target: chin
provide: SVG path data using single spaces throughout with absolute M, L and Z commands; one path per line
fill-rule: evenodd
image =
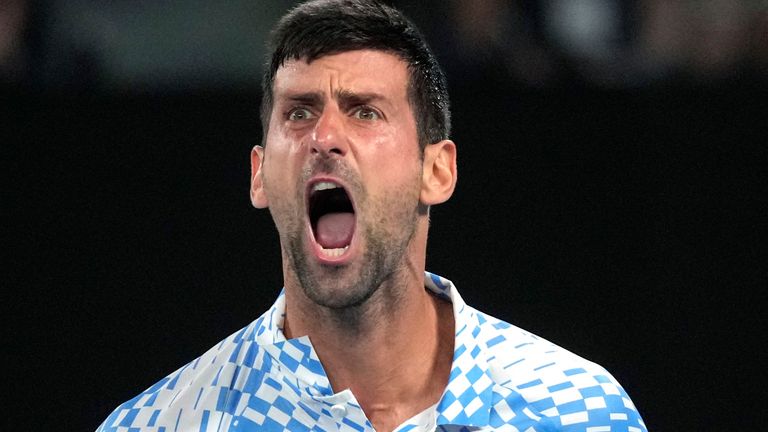
M 323 265 L 315 272 L 307 272 L 299 273 L 299 281 L 306 296 L 317 305 L 332 309 L 354 308 L 360 306 L 366 302 L 378 288 L 380 284 L 353 270 L 351 266 L 335 267 Z

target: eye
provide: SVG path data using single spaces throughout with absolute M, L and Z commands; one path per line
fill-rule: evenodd
M 369 121 L 378 120 L 380 117 L 379 113 L 374 109 L 366 106 L 363 106 L 358 108 L 354 111 L 353 115 L 356 119 L 365 120 Z
M 288 120 L 293 121 L 300 121 L 307 120 L 313 117 L 312 113 L 309 109 L 302 107 L 298 107 L 289 111 L 287 116 Z

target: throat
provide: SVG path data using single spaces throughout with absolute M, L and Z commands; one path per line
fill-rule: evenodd
M 453 357 L 455 328 L 451 304 L 433 297 L 425 309 L 411 307 L 407 304 L 399 304 L 394 309 L 411 318 L 379 319 L 374 326 L 348 339 L 337 332 L 333 341 L 328 344 L 329 339 L 316 338 L 315 348 L 324 366 L 334 391 L 350 388 L 363 410 L 377 430 L 393 430 L 405 421 L 439 402 L 449 380 Z M 371 323 L 371 316 L 367 316 L 366 323 Z
M 352 239 L 355 227 L 355 217 L 354 213 L 348 212 L 334 212 L 325 214 L 318 218 L 315 228 L 315 234 L 317 243 L 325 249 L 343 248 L 349 245 Z

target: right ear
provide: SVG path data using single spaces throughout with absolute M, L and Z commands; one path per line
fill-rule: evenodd
M 268 207 L 268 201 L 263 187 L 262 170 L 264 155 L 264 147 L 257 145 L 251 150 L 251 171 L 250 194 L 252 205 L 257 208 L 264 208 Z

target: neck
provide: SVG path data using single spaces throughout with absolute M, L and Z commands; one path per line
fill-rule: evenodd
M 406 270 L 388 280 L 363 304 L 344 310 L 330 309 L 303 300 L 299 290 L 290 289 L 286 283 L 286 316 L 284 327 L 286 337 L 309 336 L 327 374 L 334 391 L 351 390 L 376 430 L 392 430 L 406 420 L 438 402 L 448 382 L 453 354 L 454 324 L 451 304 L 430 294 L 424 287 L 423 262 L 421 266 L 406 265 L 400 268 Z

